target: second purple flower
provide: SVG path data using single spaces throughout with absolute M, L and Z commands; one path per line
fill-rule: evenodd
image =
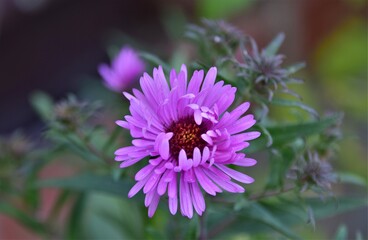
M 143 72 L 145 67 L 143 60 L 141 60 L 138 54 L 132 48 L 125 46 L 120 51 L 116 57 L 113 60 L 110 67 L 106 64 L 99 64 L 98 71 L 104 80 L 106 87 L 113 91 L 120 92 L 126 90 L 134 84 L 134 83 Z

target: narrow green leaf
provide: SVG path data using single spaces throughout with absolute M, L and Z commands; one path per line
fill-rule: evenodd
M 49 187 L 53 187 L 72 190 L 85 192 L 94 191 L 102 192 L 110 194 L 113 194 L 126 197 L 129 190 L 130 184 L 126 181 L 122 181 L 120 180 L 116 181 L 110 176 L 106 176 L 91 174 L 82 174 L 84 175 L 79 175 L 67 178 L 61 178 L 42 180 L 35 183 L 35 187 L 42 188 Z
M 46 233 L 47 229 L 45 225 L 38 221 L 34 218 L 28 215 L 19 209 L 8 203 L 4 202 L 0 202 L 0 213 L 2 213 L 13 218 L 23 225 L 24 226 L 30 229 L 35 232 L 40 233 Z
M 86 200 L 85 194 L 81 194 L 76 200 L 73 207 L 72 206 L 71 212 L 67 226 L 66 235 L 67 235 L 67 239 L 72 240 L 76 240 L 82 238 L 80 237 L 81 221 L 82 217 Z
M 295 139 L 309 136 L 320 133 L 329 127 L 333 126 L 336 122 L 340 121 L 341 115 L 336 113 L 335 115 L 324 118 L 320 120 L 303 123 L 293 124 L 282 126 L 266 127 L 273 140 L 273 143 L 271 147 L 277 147 L 287 143 L 295 141 Z M 244 149 L 246 153 L 251 153 L 259 151 L 263 149 L 267 148 L 268 139 L 265 133 L 261 129 L 262 134 L 259 138 L 253 141 L 249 148 Z
M 60 211 L 66 202 L 69 198 L 71 196 L 70 191 L 66 190 L 64 190 L 58 195 L 57 199 L 52 208 L 49 215 L 48 219 L 55 219 L 58 215 L 60 212 Z
M 305 202 L 308 205 L 314 210 L 315 217 L 318 218 L 322 218 L 329 217 L 349 211 L 366 206 L 368 205 L 367 202 L 367 198 L 365 197 L 340 197 L 336 199 L 330 199 L 327 201 L 323 201 L 322 202 L 320 198 L 314 198 L 306 199 Z
M 289 107 L 296 107 L 301 109 L 309 113 L 313 116 L 318 119 L 319 117 L 318 113 L 312 108 L 306 105 L 301 102 L 297 101 L 286 100 L 286 99 L 273 98 L 271 101 L 271 104 L 280 106 Z
M 286 68 L 286 70 L 288 74 L 289 75 L 293 74 L 304 68 L 307 65 L 303 62 L 299 63 L 297 63 L 290 66 Z
M 283 33 L 279 33 L 268 45 L 264 50 L 266 54 L 266 55 L 270 56 L 275 55 L 278 51 L 285 38 L 285 34 Z
M 347 240 L 348 238 L 348 231 L 346 225 L 340 225 L 336 233 L 335 240 Z
M 43 120 L 48 120 L 52 117 L 53 107 L 54 109 L 54 104 L 50 96 L 43 92 L 38 91 L 38 92 L 33 93 L 30 98 L 31 105 L 33 106 L 33 107 Z
M 360 231 L 357 231 L 355 236 L 355 240 L 363 240 L 363 237 Z
M 295 158 L 296 153 L 292 147 L 281 148 L 277 153 L 272 153 L 271 157 L 270 158 L 270 169 L 272 169 L 268 177 L 267 188 L 267 189 L 271 189 L 278 188 L 282 186 L 283 186 L 285 177 L 286 177 L 287 172 Z
M 276 217 L 274 215 L 261 205 L 257 203 L 253 203 L 250 207 L 243 211 L 242 214 L 243 217 L 253 219 L 261 222 L 269 226 L 278 232 L 292 239 L 301 239 L 294 233 Z
M 368 186 L 367 185 L 367 180 L 362 177 L 356 174 L 351 173 L 347 172 L 342 172 L 338 173 L 338 179 L 343 183 L 347 183 L 356 185 L 364 187 Z
M 140 52 L 140 56 L 145 60 L 150 63 L 156 66 L 160 66 L 159 65 L 163 67 L 164 72 L 168 72 L 167 73 L 171 71 L 171 68 L 162 60 L 158 57 L 152 54 L 145 52 Z
M 307 208 L 308 219 L 307 222 L 308 223 L 312 224 L 314 231 L 316 227 L 315 216 L 314 218 L 314 213 L 313 209 L 309 206 Z
M 340 119 L 340 114 L 335 115 L 331 116 L 318 121 L 314 121 L 305 123 L 295 124 L 283 126 L 272 127 L 268 128 L 270 133 L 273 137 L 273 146 L 280 145 L 284 143 L 289 142 L 301 137 L 305 137 L 320 133 L 324 130 L 333 125 Z

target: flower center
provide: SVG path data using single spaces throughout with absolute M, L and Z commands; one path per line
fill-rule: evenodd
M 177 160 L 180 150 L 184 149 L 186 153 L 188 158 L 193 158 L 193 151 L 196 146 L 202 151 L 204 147 L 208 144 L 201 138 L 201 134 L 205 133 L 207 130 L 204 123 L 197 125 L 192 117 L 188 117 L 179 120 L 173 123 L 167 128 L 167 132 L 173 132 L 173 137 L 169 140 L 171 156 L 175 157 Z

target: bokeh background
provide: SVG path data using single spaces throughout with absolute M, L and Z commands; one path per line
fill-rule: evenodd
M 286 63 L 305 61 L 308 67 L 300 75 L 306 83 L 294 89 L 303 97 L 305 102 L 322 113 L 332 111 L 344 112 L 343 135 L 339 157 L 332 163 L 336 168 L 354 172 L 367 180 L 367 2 L 363 0 L 266 0 L 262 1 L 248 0 L 205 0 L 195 1 L 181 0 L 177 1 L 161 0 L 156 1 L 142 0 L 137 1 L 115 0 L 0 0 L 0 135 L 7 135 L 17 129 L 21 129 L 32 136 L 38 136 L 43 126 L 29 103 L 29 97 L 35 90 L 41 90 L 50 94 L 56 99 L 60 99 L 70 92 L 78 92 L 87 85 L 100 81 L 96 68 L 99 63 L 109 61 L 108 50 L 110 46 L 118 47 L 122 44 L 127 43 L 156 54 L 166 60 L 171 57 L 171 53 L 179 47 L 185 47 L 182 37 L 185 23 L 198 23 L 201 18 L 225 19 L 256 39 L 262 47 L 271 40 L 278 32 L 286 33 L 286 40 L 280 52 L 287 56 Z M 305 237 L 312 236 L 330 237 L 334 235 L 338 226 L 343 223 L 347 225 L 352 237 L 357 230 L 364 231 L 363 236 L 367 237 L 367 209 L 359 209 L 351 212 L 318 222 L 316 233 L 305 232 Z M 19 239 L 33 236 L 10 219 L 0 216 L 0 239 L 12 238 Z M 353 188 L 346 189 L 334 189 L 354 195 L 362 188 Z M 50 170 L 53 177 L 64 171 L 60 166 Z M 52 197 L 52 191 L 46 194 Z

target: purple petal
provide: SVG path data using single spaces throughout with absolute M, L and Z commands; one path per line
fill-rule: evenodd
M 207 73 L 205 78 L 201 89 L 203 90 L 205 89 L 213 86 L 216 78 L 217 72 L 217 68 L 215 67 L 211 67 Z
M 201 125 L 202 121 L 202 117 L 201 112 L 200 110 L 195 110 L 194 113 L 194 119 L 197 125 Z
M 173 176 L 172 181 L 169 182 L 168 189 L 168 196 L 171 198 L 173 198 L 177 196 L 177 177 L 175 172 L 171 171 L 173 174 Z
M 160 196 L 156 193 L 155 193 L 151 203 L 148 208 L 148 216 L 151 218 L 154 214 L 157 208 L 160 198 Z
M 176 214 L 178 205 L 178 200 L 176 195 L 175 197 L 171 198 L 169 198 L 169 209 L 171 214 L 174 215 Z
M 216 194 L 216 192 L 221 192 L 223 191 L 211 181 L 203 172 L 200 166 L 196 168 L 194 168 L 194 171 L 197 179 L 203 189 L 209 194 L 215 196 Z
M 205 209 L 205 201 L 203 196 L 197 183 L 195 182 L 189 185 L 191 189 L 192 202 L 195 210 L 198 214 L 199 215 L 201 216 Z
M 140 181 L 145 178 L 150 174 L 151 174 L 153 170 L 156 167 L 150 164 L 146 166 L 141 169 L 141 170 L 136 173 L 135 178 L 136 181 Z
M 201 154 L 199 148 L 195 147 L 193 151 L 193 166 L 196 167 L 200 164 L 201 160 Z
M 202 139 L 208 143 L 208 144 L 213 145 L 213 142 L 211 137 L 206 134 L 202 134 L 201 137 Z
M 240 182 L 244 183 L 249 184 L 254 182 L 254 179 L 249 176 L 237 171 L 227 167 L 221 164 L 219 164 L 216 166 L 229 176 L 234 179 Z
M 258 162 L 254 159 L 248 158 L 242 158 L 235 160 L 232 164 L 240 166 L 248 167 L 249 166 L 253 166 Z

